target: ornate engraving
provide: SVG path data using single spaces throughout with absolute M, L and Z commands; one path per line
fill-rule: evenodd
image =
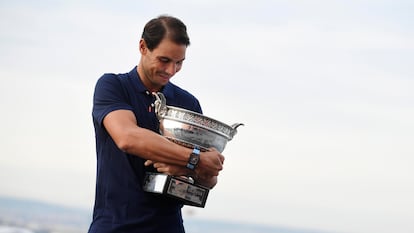
M 166 105 L 166 101 L 165 96 L 161 93 L 152 93 L 156 98 L 154 105 L 155 105 L 155 112 L 160 122 L 160 133 L 164 136 L 174 140 L 185 146 L 190 147 L 197 145 L 204 149 L 207 149 L 214 146 L 218 151 L 223 152 L 227 142 L 231 140 L 237 132 L 237 127 L 244 124 L 238 123 L 230 126 L 212 118 L 210 118 L 201 114 L 181 108 Z

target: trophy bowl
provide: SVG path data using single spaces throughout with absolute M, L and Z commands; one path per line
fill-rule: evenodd
M 152 93 L 156 98 L 154 103 L 155 113 L 159 121 L 159 126 L 161 135 L 178 144 L 190 148 L 199 147 L 201 151 L 207 151 L 212 147 L 216 148 L 219 152 L 223 151 L 228 141 L 230 141 L 237 132 L 237 127 L 244 124 L 237 123 L 230 126 L 221 122 L 198 113 L 181 108 L 169 106 L 166 105 L 166 97 L 161 93 Z M 194 179 L 173 176 L 161 173 L 146 172 L 146 176 L 144 180 L 143 190 L 147 192 L 162 194 L 180 200 L 184 204 L 204 208 L 210 188 L 194 183 Z
M 206 151 L 212 147 L 216 148 L 219 152 L 223 152 L 227 142 L 231 140 L 237 132 L 237 128 L 243 123 L 236 123 L 231 126 L 214 119 L 192 111 L 181 108 L 166 105 L 166 101 L 165 96 L 161 93 L 152 93 L 156 98 L 154 105 L 155 105 L 155 112 L 160 123 L 160 133 L 170 140 L 178 144 L 191 148 L 198 146 L 202 151 Z

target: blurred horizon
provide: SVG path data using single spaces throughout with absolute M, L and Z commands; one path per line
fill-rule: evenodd
M 52 233 L 56 232 L 65 233 L 77 233 L 86 232 L 89 226 L 92 216 L 90 211 L 86 209 L 72 207 L 28 199 L 24 199 L 0 196 L 0 233 Z M 195 218 L 191 216 L 184 216 L 184 224 L 187 232 L 196 233 L 222 232 L 229 233 L 254 233 L 258 232 L 263 233 L 327 233 L 329 232 L 316 231 L 308 229 L 299 229 L 291 227 L 271 226 L 271 225 L 222 220 L 218 219 L 211 219 Z
M 162 13 L 180 17 L 187 26 L 191 41 L 182 70 L 170 80 L 195 95 L 201 103 L 204 114 L 228 124 L 241 122 L 245 124 L 223 152 L 226 161 L 217 186 L 210 192 L 205 209 L 184 209 L 185 213 L 195 218 L 218 219 L 332 232 L 365 233 L 414 233 L 412 221 L 414 214 L 414 146 L 414 65 L 414 0 L 363 0 L 359 1 L 333 0 L 302 1 L 298 0 L 260 0 L 184 1 L 158 0 L 144 3 L 129 0 L 119 2 L 86 0 L 0 1 L 0 124 L 1 132 L 0 149 L 0 195 L 38 200 L 80 208 L 92 209 L 94 202 L 96 167 L 94 132 L 91 114 L 94 85 L 103 73 L 128 73 L 139 61 L 138 43 L 145 23 Z

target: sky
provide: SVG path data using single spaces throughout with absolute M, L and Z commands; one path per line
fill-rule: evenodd
M 161 14 L 173 15 L 183 20 L 187 26 L 191 42 L 183 68 L 171 81 L 197 96 L 202 105 L 204 114 L 228 124 L 245 123 L 223 151 L 226 161 L 217 186 L 210 192 L 205 208 L 184 207 L 184 217 L 222 220 L 348 233 L 414 232 L 414 169 L 414 121 L 414 5 L 413 1 L 393 0 L 334 0 L 302 1 L 298 0 L 250 1 L 240 0 L 160 1 L 65 1 L 61 0 L 17 1 L 0 0 L 0 136 L 0 195 L 40 200 L 68 206 L 91 209 L 94 202 L 96 162 L 94 135 L 91 114 L 93 89 L 98 78 L 105 73 L 127 73 L 139 62 L 138 44 L 144 23 Z

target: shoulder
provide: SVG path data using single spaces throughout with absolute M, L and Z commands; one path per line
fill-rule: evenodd
M 94 95 L 94 99 L 98 100 L 101 99 L 101 100 L 112 99 L 115 97 L 118 99 L 124 99 L 128 98 L 128 89 L 129 89 L 131 85 L 129 85 L 127 79 L 127 75 L 123 74 L 105 73 L 98 79 L 96 84 L 95 86 Z
M 182 99 L 188 99 L 197 100 L 197 98 L 192 94 L 188 91 L 170 82 L 169 84 L 171 89 L 173 90 L 173 94 L 175 98 Z
M 188 91 L 170 82 L 165 90 L 165 94 L 167 99 L 167 104 L 173 106 L 184 108 L 193 111 L 201 113 L 202 112 L 200 104 L 198 99 L 192 94 Z
M 97 85 L 114 84 L 120 84 L 124 76 L 127 76 L 123 74 L 105 73 L 98 79 L 97 84 Z
M 111 89 L 112 90 L 121 90 L 129 87 L 130 85 L 126 82 L 128 82 L 127 74 L 126 74 L 104 73 L 97 81 L 95 87 L 95 91 Z

